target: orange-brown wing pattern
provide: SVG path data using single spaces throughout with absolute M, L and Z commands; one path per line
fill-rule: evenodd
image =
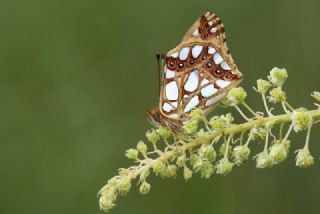
M 202 16 L 193 24 L 184 37 L 181 43 L 174 49 L 168 52 L 162 80 L 162 84 L 160 96 L 159 110 L 163 116 L 177 120 L 184 120 L 193 108 L 200 108 L 207 111 L 211 109 L 221 101 L 229 90 L 240 82 L 241 78 L 241 74 L 238 70 L 225 44 L 224 29 L 220 19 L 215 15 L 211 13 L 207 13 Z

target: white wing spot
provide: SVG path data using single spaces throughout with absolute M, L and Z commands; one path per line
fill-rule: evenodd
M 213 21 L 209 21 L 208 24 L 209 26 L 213 26 Z
M 177 100 L 178 98 L 178 89 L 176 81 L 173 81 L 169 83 L 166 86 L 166 96 L 168 100 Z
M 216 83 L 220 88 L 223 88 L 227 86 L 232 82 L 228 81 L 222 80 L 217 80 Z
M 218 92 L 218 89 L 215 88 L 213 84 L 211 84 L 201 89 L 201 95 L 205 97 L 208 97 Z
M 175 72 L 171 70 L 167 69 L 166 70 L 166 77 L 167 79 L 175 77 Z
M 163 104 L 163 109 L 165 112 L 169 112 L 174 109 L 173 108 L 170 104 L 169 104 L 166 102 Z
M 195 37 L 198 37 L 200 35 L 198 29 L 198 27 L 193 33 L 194 38 Z
M 196 90 L 198 86 L 199 80 L 199 74 L 198 70 L 195 70 L 190 73 L 188 78 L 184 86 L 184 89 L 187 91 L 192 92 Z
M 209 81 L 208 79 L 203 79 L 201 83 L 201 87 L 202 86 L 206 84 L 210 82 Z
M 188 47 L 186 47 L 182 49 L 179 54 L 179 59 L 182 60 L 186 60 L 189 54 L 190 48 Z
M 174 58 L 177 58 L 178 56 L 178 52 L 176 52 L 170 55 L 170 56 Z
M 210 54 L 214 54 L 216 51 L 216 49 L 212 47 L 209 46 L 208 49 L 208 53 Z
M 231 69 L 227 62 L 223 61 L 220 66 L 221 66 L 222 69 L 227 70 L 231 70 Z
M 175 102 L 171 102 L 171 104 L 174 108 L 175 110 L 177 107 L 178 102 L 177 101 Z
M 217 103 L 218 102 L 226 95 L 226 93 L 222 93 L 212 98 L 207 100 L 205 104 L 205 106 L 210 106 Z
M 184 95 L 183 98 L 189 98 L 189 95 Z
M 198 96 L 193 96 L 195 97 L 192 97 L 186 106 L 184 110 L 184 112 L 189 112 L 192 108 L 196 107 L 199 103 L 199 101 Z
M 199 45 L 195 45 L 192 49 L 192 54 L 193 58 L 197 58 L 201 53 L 203 49 L 203 46 Z
M 223 60 L 223 59 L 221 55 L 219 54 L 221 53 L 216 52 L 213 57 L 213 59 L 216 65 L 217 63 L 217 65 L 220 64 Z
M 215 27 L 211 28 L 210 31 L 211 33 L 215 33 L 217 30 L 217 28 Z
M 169 118 L 178 119 L 179 118 L 179 114 L 175 113 L 173 114 L 169 114 L 168 116 Z

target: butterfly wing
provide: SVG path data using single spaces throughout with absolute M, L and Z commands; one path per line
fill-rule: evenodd
M 199 108 L 208 111 L 217 105 L 226 95 L 228 91 L 240 82 L 242 76 L 229 53 L 226 44 L 223 24 L 217 16 L 211 13 L 206 13 L 198 19 L 190 28 L 185 35 L 181 43 L 167 54 L 162 81 L 159 106 L 160 111 L 165 117 L 181 121 L 185 119 L 193 108 Z

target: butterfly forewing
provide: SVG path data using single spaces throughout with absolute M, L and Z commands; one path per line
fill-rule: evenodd
M 167 54 L 165 62 L 160 98 L 159 109 L 162 115 L 166 118 L 182 121 L 185 119 L 193 108 L 199 108 L 206 111 L 210 110 L 218 104 L 226 95 L 229 90 L 240 82 L 241 78 L 241 74 L 238 70 L 227 48 L 225 40 L 224 28 L 219 18 L 215 15 L 211 13 L 206 13 L 197 20 L 186 33 L 181 43 Z

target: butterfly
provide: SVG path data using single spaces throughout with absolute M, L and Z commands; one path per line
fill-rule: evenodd
M 192 109 L 197 108 L 201 109 L 206 113 L 215 108 L 226 96 L 229 91 L 241 82 L 242 78 L 242 74 L 238 69 L 226 45 L 225 30 L 222 22 L 216 15 L 210 12 L 206 12 L 205 14 L 199 17 L 186 33 L 179 45 L 167 53 L 165 59 L 163 67 L 159 104 L 158 108 L 145 111 L 151 123 L 156 126 L 164 126 L 169 128 L 176 133 L 180 131 L 184 121 L 186 121 Z

